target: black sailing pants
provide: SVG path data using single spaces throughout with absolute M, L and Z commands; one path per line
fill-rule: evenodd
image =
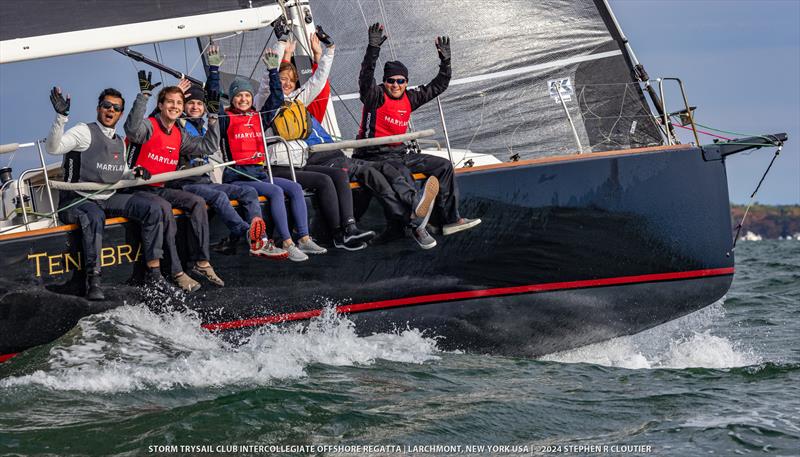
M 411 203 L 415 190 L 413 186 L 413 179 L 409 173 L 403 178 L 406 182 L 393 186 L 384 175 L 379 167 L 373 162 L 348 158 L 342 151 L 337 150 L 309 154 L 308 165 L 327 167 L 344 171 L 347 175 L 348 179 L 358 182 L 369 190 L 375 195 L 382 206 L 387 219 L 405 223 L 409 222 Z M 413 194 L 400 196 L 396 191 L 395 187 L 405 192 L 411 189 Z M 395 175 L 399 176 L 401 172 L 397 171 Z
M 409 183 L 405 168 L 412 173 L 422 173 L 429 176 L 436 176 L 439 181 L 440 190 L 436 200 L 436 206 L 441 212 L 444 224 L 456 223 L 460 218 L 458 207 L 458 190 L 452 163 L 447 159 L 423 153 L 410 153 L 398 152 L 395 148 L 386 152 L 362 153 L 358 158 L 376 163 L 403 200 L 408 204 L 408 196 L 416 192 L 413 183 Z
M 159 205 L 165 222 L 164 237 L 164 247 L 170 255 L 170 271 L 173 276 L 183 271 L 180 259 L 178 255 L 175 237 L 177 232 L 177 225 L 172 212 L 173 207 L 183 210 L 189 222 L 188 240 L 189 260 L 193 261 L 204 260 L 210 260 L 209 231 L 208 216 L 204 199 L 197 195 L 181 190 L 162 187 L 143 186 L 135 188 L 136 194 L 148 199 L 152 202 Z
M 135 194 L 126 194 L 116 193 L 107 199 L 86 200 L 59 213 L 60 220 L 66 224 L 76 224 L 80 225 L 84 260 L 84 270 L 89 274 L 99 274 L 101 269 L 100 255 L 102 247 L 104 230 L 106 217 L 125 217 L 136 222 L 140 225 L 144 256 L 146 261 L 156 260 L 163 257 L 163 222 L 161 208 L 145 198 L 139 197 Z M 71 192 L 61 192 L 60 204 L 62 208 L 81 198 L 78 194 Z
M 343 226 L 354 222 L 352 193 L 348 174 L 342 169 L 316 165 L 308 165 L 301 169 L 295 169 L 296 181 L 305 188 L 313 190 L 318 198 L 323 216 L 329 228 L 333 231 L 343 228 Z M 287 179 L 291 179 L 291 171 L 289 166 L 272 166 L 273 175 Z

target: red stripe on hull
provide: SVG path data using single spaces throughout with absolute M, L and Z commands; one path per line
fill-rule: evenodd
M 477 298 L 587 288 L 686 279 L 695 279 L 705 277 L 729 275 L 734 274 L 734 267 L 722 268 L 619 277 L 590 280 L 571 281 L 499 288 L 455 292 L 426 295 L 340 306 L 336 307 L 336 313 L 355 313 L 404 306 Z M 269 316 L 217 323 L 203 324 L 202 327 L 211 330 L 226 330 L 258 326 L 283 322 L 308 319 L 319 316 L 323 310 L 312 310 L 302 312 L 278 314 Z
M 12 358 L 17 355 L 19 354 L 17 353 L 13 353 L 9 354 L 0 354 L 0 363 L 4 362 Z

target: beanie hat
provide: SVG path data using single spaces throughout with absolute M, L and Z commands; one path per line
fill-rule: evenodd
M 402 63 L 398 61 L 387 61 L 384 66 L 383 81 L 390 77 L 397 75 L 401 75 L 407 79 L 408 79 L 408 70 L 406 66 Z
M 199 100 L 205 103 L 205 94 L 204 90 L 200 87 L 196 85 L 192 85 L 185 93 L 185 102 L 189 102 L 191 100 Z
M 229 90 L 229 96 L 232 98 L 239 93 L 244 91 L 248 92 L 252 95 L 254 95 L 254 91 L 252 85 L 249 80 L 241 79 L 235 79 L 231 84 Z

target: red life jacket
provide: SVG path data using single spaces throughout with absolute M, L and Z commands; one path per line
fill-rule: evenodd
M 146 169 L 153 175 L 169 172 L 176 171 L 178 166 L 179 160 L 181 140 L 181 131 L 176 124 L 173 126 L 169 134 L 165 133 L 155 117 L 151 117 L 147 119 L 151 122 L 153 129 L 153 133 L 150 139 L 142 145 L 137 157 L 134 166 L 141 166 Z M 163 187 L 164 183 L 149 184 L 156 187 Z
M 237 161 L 237 165 L 263 165 L 265 161 L 265 153 L 263 141 L 263 131 L 257 111 L 251 108 L 251 110 L 243 114 L 239 114 L 227 109 L 225 113 L 229 115 L 229 125 L 227 131 L 227 142 L 231 155 L 231 159 Z M 253 157 L 257 153 L 261 153 L 257 157 Z
M 410 102 L 406 93 L 399 99 L 394 99 L 384 92 L 384 102 L 375 112 L 375 119 L 374 138 L 382 137 L 406 133 L 412 110 Z

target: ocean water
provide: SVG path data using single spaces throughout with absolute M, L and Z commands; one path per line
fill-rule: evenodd
M 291 329 L 264 329 L 243 346 L 233 346 L 200 329 L 197 318 L 190 314 L 154 315 L 143 307 L 129 306 L 83 319 L 77 328 L 49 346 L 34 349 L 0 366 L 0 455 L 428 455 L 800 455 L 800 242 L 792 241 L 741 242 L 737 250 L 737 271 L 732 289 L 723 300 L 699 312 L 642 333 L 532 360 L 439 351 L 435 340 L 412 330 L 357 338 L 348 319 L 329 315 L 317 319 L 304 334 Z

